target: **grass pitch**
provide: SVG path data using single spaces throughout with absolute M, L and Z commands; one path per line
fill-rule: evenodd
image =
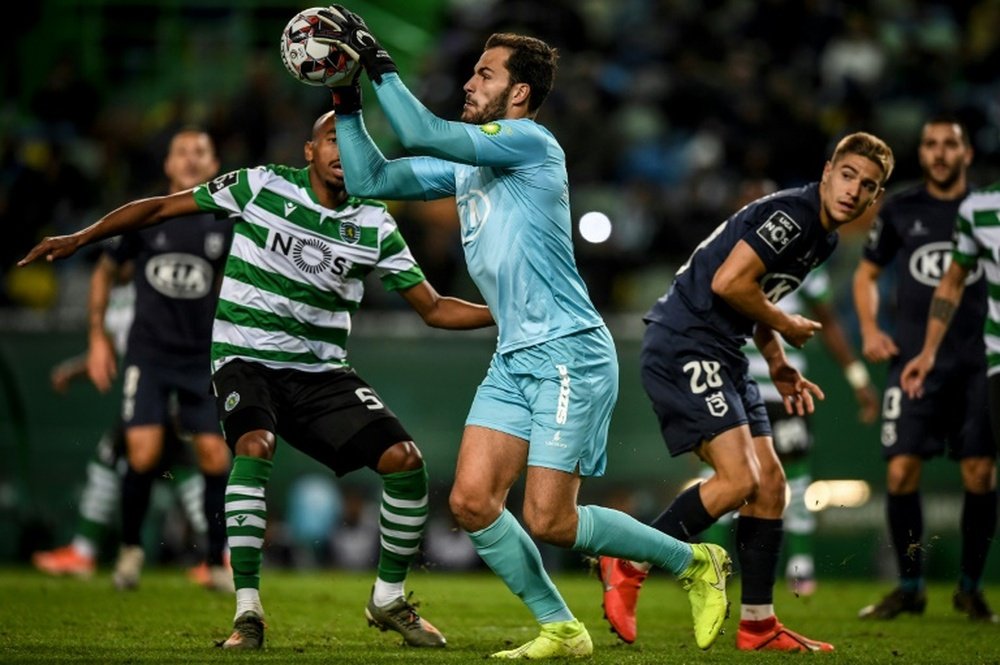
M 424 615 L 442 630 L 449 642 L 447 649 L 427 651 L 404 647 L 396 633 L 383 633 L 367 626 L 362 613 L 373 579 L 372 574 L 318 571 L 300 572 L 264 570 L 262 592 L 268 623 L 266 650 L 252 653 L 223 652 L 212 645 L 229 635 L 234 608 L 233 597 L 209 593 L 187 583 L 182 570 L 148 570 L 138 592 L 116 593 L 106 571 L 90 581 L 48 578 L 27 568 L 0 569 L 0 663 L 66 662 L 87 663 L 335 663 L 340 664 L 481 662 L 485 655 L 525 642 L 537 634 L 537 626 L 521 603 L 492 575 L 413 572 L 408 584 Z M 815 658 L 831 663 L 911 663 L 1000 664 L 1000 626 L 975 624 L 950 609 L 951 585 L 930 586 L 928 610 L 923 617 L 905 616 L 891 622 L 868 623 L 856 619 L 857 610 L 888 592 L 888 584 L 866 582 L 823 581 L 815 597 L 797 598 L 781 588 L 775 593 L 779 616 L 791 628 L 836 645 L 834 654 L 739 653 L 734 647 L 739 591 L 738 579 L 730 586 L 735 615 L 726 621 L 727 632 L 710 651 L 702 652 L 694 645 L 686 596 L 664 573 L 648 579 L 639 605 L 639 641 L 631 646 L 619 642 L 603 621 L 598 580 L 572 572 L 554 578 L 571 608 L 590 629 L 595 645 L 595 656 L 584 662 L 617 664 L 690 663 L 788 663 L 795 658 Z M 1000 588 L 992 586 L 986 596 L 1000 604 Z

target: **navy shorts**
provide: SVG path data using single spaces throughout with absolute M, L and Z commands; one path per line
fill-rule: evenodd
M 900 376 L 905 363 L 897 360 L 890 369 L 883 398 L 881 438 L 883 458 L 888 459 L 898 455 L 913 455 L 926 459 L 941 455 L 947 450 L 949 457 L 957 460 L 972 457 L 994 457 L 997 451 L 992 434 L 988 404 L 986 370 L 984 366 L 962 366 L 932 371 L 925 382 L 924 396 L 912 401 L 900 387 Z
M 659 421 L 662 435 L 672 457 L 693 450 L 703 442 L 710 441 L 727 430 L 747 424 L 753 437 L 772 435 L 765 405 L 757 384 L 750 376 L 746 357 L 737 349 L 730 349 L 715 337 L 689 332 L 681 333 L 652 322 L 646 328 L 641 353 L 641 378 Z
M 183 431 L 194 434 L 222 434 L 210 385 L 210 365 L 200 360 L 190 363 L 166 366 L 140 361 L 133 362 L 126 358 L 123 376 L 123 399 L 121 417 L 124 427 L 164 424 L 175 416 L 179 428 Z

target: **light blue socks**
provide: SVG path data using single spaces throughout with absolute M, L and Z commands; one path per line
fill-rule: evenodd
M 505 509 L 493 524 L 483 529 L 468 534 L 482 559 L 527 606 L 539 623 L 571 621 L 574 617 L 544 569 L 538 548 L 528 534 L 509 511 Z
M 591 505 L 577 507 L 578 521 L 577 537 L 573 549 L 590 553 L 649 563 L 678 575 L 687 569 L 693 558 L 691 546 L 638 521 L 625 513 L 604 507 Z

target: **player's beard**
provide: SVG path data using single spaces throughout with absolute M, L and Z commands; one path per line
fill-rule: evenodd
M 924 168 L 924 174 L 926 179 L 934 183 L 935 186 L 942 190 L 949 190 L 961 178 L 962 170 L 961 163 L 948 166 L 946 174 L 943 178 L 935 178 L 934 171 L 930 168 Z
M 463 112 L 460 120 L 472 124 L 481 125 L 492 121 L 501 119 L 505 117 L 508 104 L 512 89 L 513 84 L 510 84 L 505 90 L 480 110 L 473 109 L 468 112 Z

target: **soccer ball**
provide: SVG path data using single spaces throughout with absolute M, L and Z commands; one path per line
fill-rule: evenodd
M 325 25 L 316 14 L 323 7 L 315 7 L 303 10 L 294 16 L 285 27 L 281 35 L 280 48 L 282 61 L 291 75 L 305 84 L 317 86 L 335 86 L 349 83 L 356 73 L 358 64 L 335 46 L 313 40 L 314 32 L 324 29 Z

